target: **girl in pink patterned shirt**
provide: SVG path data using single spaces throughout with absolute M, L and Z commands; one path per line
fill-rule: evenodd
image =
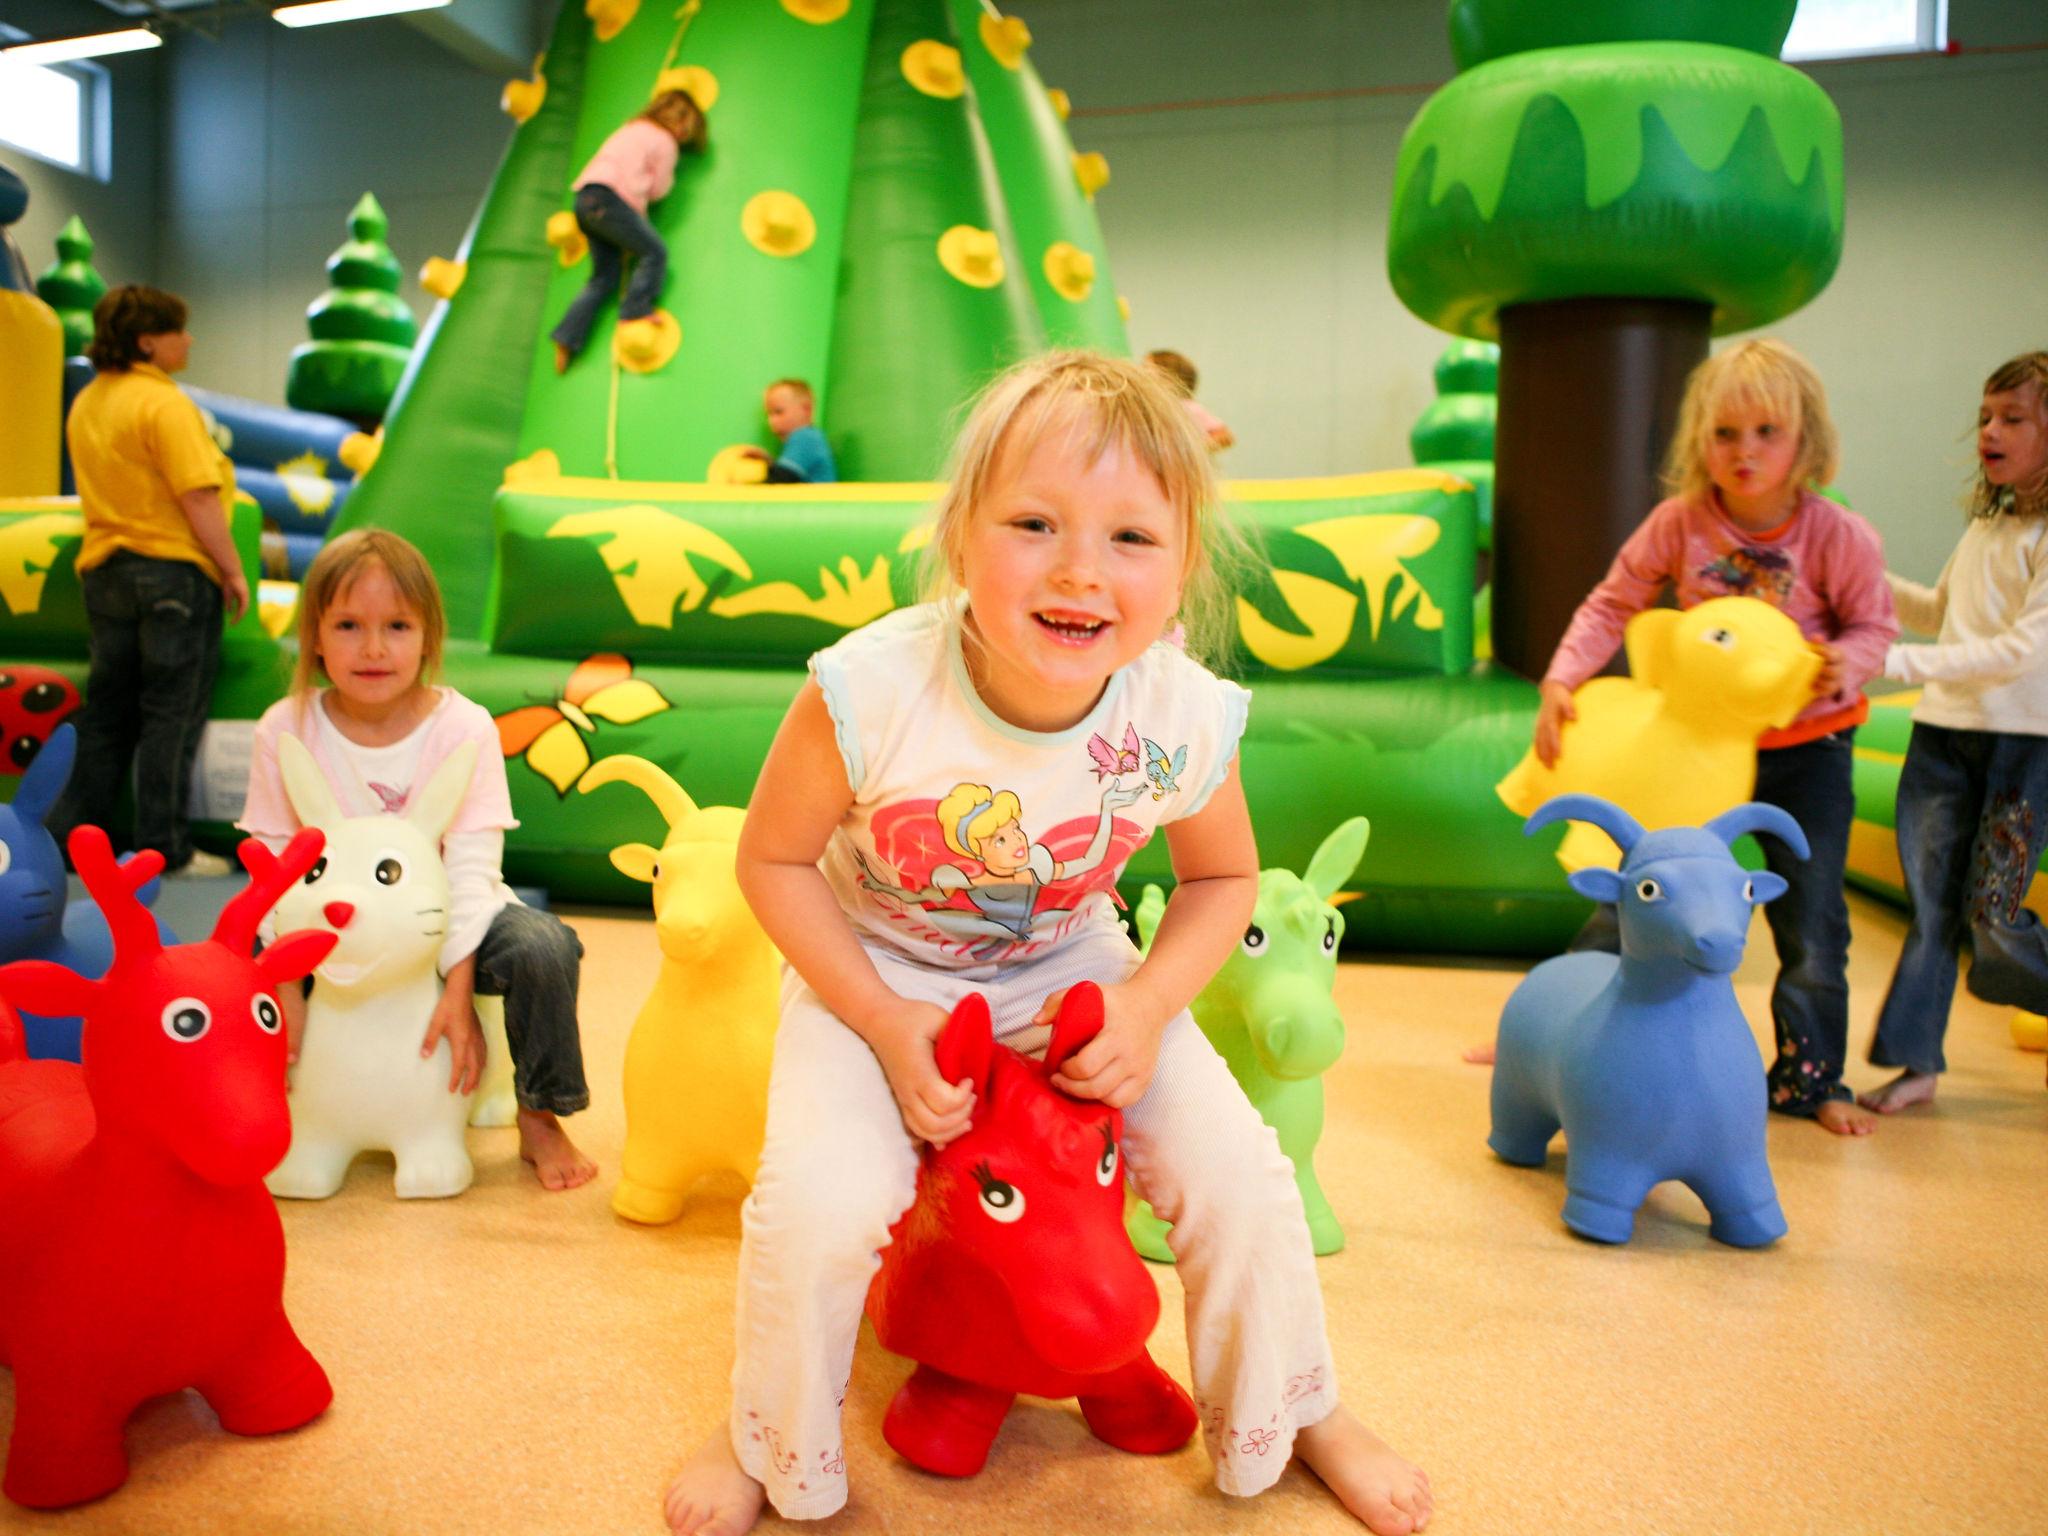
M 1759 340 L 1740 344 L 1700 365 L 1688 382 L 1666 476 L 1674 495 L 1654 508 L 1577 611 L 1545 674 L 1533 746 L 1546 766 L 1558 755 L 1561 733 L 1575 717 L 1571 694 L 1613 657 L 1628 619 L 1672 588 L 1679 608 L 1731 594 L 1759 598 L 1786 612 L 1825 659 L 1811 701 L 1791 725 L 1760 739 L 1755 799 L 1783 807 L 1801 822 L 1812 856 L 1798 861 L 1775 839 L 1763 842 L 1768 867 L 1788 881 L 1787 893 L 1764 909 L 1782 965 L 1771 996 L 1778 1055 L 1768 1077 L 1772 1110 L 1813 1119 L 1837 1134 L 1867 1134 L 1876 1122 L 1840 1081 L 1846 1052 L 1848 913 L 1842 884 L 1854 807 L 1851 769 L 1853 732 L 1868 712 L 1861 686 L 1879 673 L 1898 627 L 1877 534 L 1863 518 L 1817 493 L 1836 472 L 1837 442 L 1820 381 L 1809 363 L 1779 341 Z M 1573 948 L 1616 948 L 1612 908 L 1601 908 Z

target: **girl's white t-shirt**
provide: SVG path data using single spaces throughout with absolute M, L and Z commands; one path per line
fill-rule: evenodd
M 928 604 L 897 610 L 812 656 L 809 667 L 826 701 L 854 801 L 829 843 L 820 867 L 863 943 L 885 945 L 920 963 L 951 970 L 1010 962 L 1039 954 L 1087 925 L 1116 925 L 1112 888 L 1126 863 L 1160 825 L 1198 812 L 1226 776 L 1245 726 L 1250 695 L 1163 642 L 1115 673 L 1088 717 L 1065 731 L 1039 734 L 1004 723 L 978 698 L 964 665 L 956 604 Z
M 1901 620 L 1912 630 L 1939 635 L 1937 644 L 1894 644 L 1886 657 L 1886 676 L 1926 686 L 1913 720 L 1952 729 L 2048 736 L 2048 517 L 2005 514 L 1973 518 L 1936 584 L 1930 589 L 1895 576 L 1889 578 Z

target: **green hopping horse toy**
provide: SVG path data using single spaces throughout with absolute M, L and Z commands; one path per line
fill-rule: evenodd
M 1339 825 L 1316 850 L 1303 877 L 1281 868 L 1261 871 L 1256 909 L 1239 947 L 1190 1005 L 1195 1019 L 1267 1123 L 1277 1131 L 1282 1151 L 1292 1160 L 1316 1251 L 1319 1256 L 1341 1250 L 1345 1237 L 1317 1180 L 1311 1157 L 1324 1125 L 1324 1090 L 1319 1078 L 1342 1054 L 1346 1032 L 1331 991 L 1344 918 L 1331 899 L 1356 870 L 1369 838 L 1369 822 L 1360 816 Z M 1173 1262 L 1165 1237 L 1170 1227 L 1139 1200 L 1126 1218 L 1133 1246 L 1148 1260 Z M 1134 914 L 1141 947 L 1148 948 L 1166 903 L 1160 886 L 1147 887 Z

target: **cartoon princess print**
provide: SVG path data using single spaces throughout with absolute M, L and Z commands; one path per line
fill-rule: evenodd
M 1097 868 L 1108 854 L 1115 811 L 1135 803 L 1146 791 L 1142 785 L 1126 787 L 1112 780 L 1103 791 L 1099 820 L 1090 844 L 1078 860 L 1058 861 L 1044 844 L 1031 841 L 1022 826 L 1022 802 L 1014 792 L 971 783 L 959 783 L 939 802 L 934 813 L 947 846 L 958 856 L 980 863 L 982 872 L 972 874 L 960 866 L 941 863 L 932 869 L 928 886 L 915 890 L 881 880 L 862 858 L 862 887 L 921 906 L 923 918 L 949 938 L 976 943 L 971 952 L 976 959 L 991 959 L 1016 944 L 1027 943 L 1075 912 L 1067 908 L 1032 909 L 1042 886 L 1079 877 Z M 977 909 L 971 913 L 946 904 L 963 892 Z

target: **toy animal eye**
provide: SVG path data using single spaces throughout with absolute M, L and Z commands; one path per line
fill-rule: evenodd
M 397 884 L 403 878 L 404 872 L 403 866 L 398 859 L 387 855 L 379 860 L 374 869 L 375 878 L 381 885 L 390 886 Z
M 1322 941 L 1322 948 L 1327 955 L 1335 952 L 1337 945 L 1337 939 L 1333 920 L 1326 918 L 1325 931 Z
M 1736 644 L 1736 637 L 1733 631 L 1724 627 L 1717 627 L 1703 632 L 1700 638 L 1705 643 L 1714 645 L 1725 650 L 1732 650 Z
M 995 1177 L 985 1162 L 974 1169 L 974 1175 L 980 1187 L 980 1206 L 991 1219 L 1004 1224 L 1015 1223 L 1025 1212 L 1025 1199 L 1023 1192 L 1008 1182 Z
M 28 712 L 39 714 L 48 713 L 61 707 L 66 699 L 65 690 L 56 684 L 46 681 L 35 684 L 25 691 L 22 697 L 22 705 Z
M 41 743 L 37 738 L 27 735 L 21 735 L 14 738 L 8 745 L 7 752 L 9 758 L 17 768 L 24 769 L 30 764 L 39 751 Z
M 12 860 L 12 849 L 5 842 L 0 842 L 0 875 L 4 875 L 11 866 Z
M 1096 1166 L 1096 1177 L 1099 1185 L 1106 1187 L 1112 1183 L 1116 1176 L 1119 1164 L 1119 1150 L 1106 1125 L 1103 1130 L 1105 1144 Z
M 210 1010 L 205 1003 L 193 997 L 181 997 L 167 1004 L 162 1011 L 161 1020 L 165 1032 L 173 1039 L 183 1043 L 194 1042 L 207 1033 L 212 1021 Z
M 1255 924 L 1247 927 L 1241 943 L 1243 951 L 1249 955 L 1260 956 L 1266 952 L 1268 945 L 1267 935 L 1263 929 Z
M 1745 901 L 1754 902 L 1755 898 L 1755 883 L 1753 879 L 1746 879 L 1744 885 L 1742 894 Z
M 318 857 L 303 877 L 303 883 L 309 886 L 320 880 L 327 869 L 328 859 L 323 855 Z
M 258 994 L 252 1001 L 252 1015 L 260 1029 L 269 1034 L 277 1034 L 281 1026 L 281 1017 L 278 1005 L 270 996 Z
M 1639 899 L 1646 903 L 1661 901 L 1664 893 L 1659 882 L 1651 878 L 1645 878 L 1638 881 L 1635 887 L 1635 892 Z

